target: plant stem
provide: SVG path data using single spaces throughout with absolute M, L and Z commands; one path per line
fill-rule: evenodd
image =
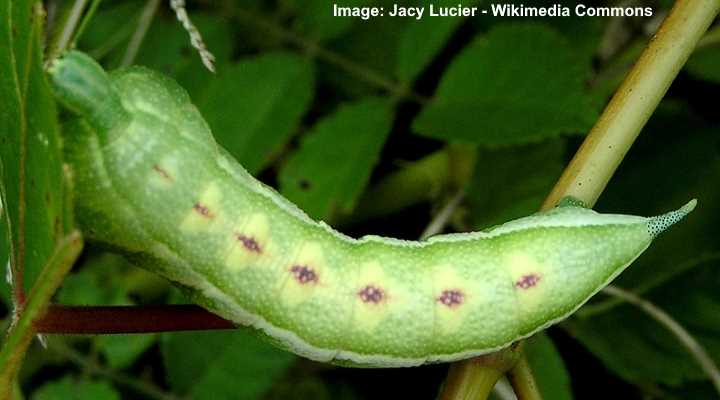
M 561 198 L 569 195 L 577 198 L 592 206 L 596 201 L 625 155 L 702 36 L 716 16 L 720 7 L 720 0 L 678 0 L 657 32 L 605 109 L 545 202 L 542 208 L 549 208 L 555 205 Z
M 573 196 L 591 207 L 595 202 L 654 110 L 701 37 L 720 10 L 720 0 L 678 0 L 672 10 L 621 85 L 555 186 L 543 204 L 542 209 L 552 208 L 564 196 Z M 477 369 L 472 360 L 465 360 L 452 367 L 448 376 L 448 382 L 457 381 L 460 377 L 479 376 L 471 371 Z M 467 390 L 472 393 L 472 387 L 487 385 L 481 375 L 468 383 Z M 455 397 L 441 396 L 445 399 L 465 399 L 464 393 L 455 391 Z M 517 393 L 524 389 L 515 387 Z
M 129 306 L 73 306 L 51 305 L 43 317 L 34 322 L 35 328 L 38 333 L 56 334 L 116 334 L 161 332 L 199 330 L 233 329 L 238 326 L 195 305 Z
M 720 393 L 720 372 L 712 359 L 701 344 L 681 325 L 667 313 L 652 303 L 628 291 L 613 286 L 609 286 L 602 290 L 605 294 L 619 298 L 632 304 L 639 308 L 665 327 L 675 336 L 694 358 L 705 373 L 709 378 L 719 395 Z
M 503 351 L 489 354 L 471 359 L 462 363 L 455 363 L 450 366 L 450 370 L 439 398 L 441 400 L 471 400 L 486 399 L 492 390 L 496 383 L 503 375 L 510 368 L 518 361 L 521 349 L 515 345 Z M 472 364 L 472 368 L 465 367 L 467 363 Z
M 58 242 L 53 253 L 48 260 L 41 273 L 34 284 L 22 313 L 9 329 L 6 339 L 0 352 L 0 399 L 8 399 L 12 397 L 11 389 L 25 353 L 35 333 L 33 322 L 41 316 L 50 299 L 82 250 L 83 244 L 79 231 L 73 231 Z
M 526 356 L 525 356 L 524 352 L 520 352 L 518 360 L 512 368 L 508 371 L 508 378 L 514 390 L 518 400 L 540 400 L 542 397 L 539 391 Z

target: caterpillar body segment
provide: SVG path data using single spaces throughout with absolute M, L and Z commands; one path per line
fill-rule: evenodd
M 121 250 L 147 268 L 181 285 L 196 302 L 238 324 L 254 326 L 274 343 L 313 360 L 359 366 L 396 367 L 457 360 L 495 351 L 567 317 L 620 273 L 646 249 L 657 234 L 692 211 L 694 200 L 679 210 L 655 218 L 597 213 L 581 207 L 567 206 L 515 220 L 483 232 L 441 235 L 419 243 L 372 236 L 352 239 L 310 218 L 272 189 L 257 181 L 215 143 L 208 127 L 183 90 L 172 81 L 146 69 L 132 68 L 106 75 L 87 55 L 72 51 L 50 68 L 58 99 L 80 116 L 65 128 L 65 150 L 75 179 L 78 222 L 90 239 Z

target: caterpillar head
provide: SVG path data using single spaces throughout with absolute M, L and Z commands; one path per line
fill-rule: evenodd
M 56 98 L 68 109 L 86 120 L 98 131 L 107 131 L 128 117 L 127 111 L 123 108 L 118 93 L 113 87 L 108 76 L 101 66 L 90 57 L 83 53 L 76 51 L 70 51 L 60 58 L 53 61 L 49 69 L 50 79 Z
M 48 70 L 55 95 L 58 101 L 81 118 L 87 121 L 102 141 L 107 141 L 110 136 L 121 135 L 130 120 L 154 120 L 153 126 L 161 130 L 160 123 L 166 128 L 171 128 L 184 138 L 191 141 L 204 151 L 218 151 L 209 128 L 183 88 L 166 76 L 142 67 L 133 67 L 121 69 L 108 74 L 97 62 L 87 55 L 78 51 L 69 51 L 53 62 Z

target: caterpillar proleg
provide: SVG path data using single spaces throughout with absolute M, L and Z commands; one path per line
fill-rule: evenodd
M 90 239 L 120 250 L 138 263 L 182 286 L 198 304 L 239 324 L 251 326 L 277 344 L 300 355 L 319 361 L 359 366 L 399 367 L 457 360 L 495 351 L 567 317 L 618 275 L 648 247 L 655 236 L 694 210 L 695 199 L 678 210 L 656 217 L 604 214 L 571 204 L 522 218 L 481 232 L 441 235 L 419 242 L 369 236 L 354 240 L 311 218 L 272 189 L 256 180 L 215 143 L 209 128 L 182 88 L 170 79 L 152 71 L 137 67 L 106 74 L 97 63 L 83 53 L 72 51 L 51 65 L 50 74 L 58 100 L 79 117 L 64 126 L 65 154 L 74 176 L 77 222 Z

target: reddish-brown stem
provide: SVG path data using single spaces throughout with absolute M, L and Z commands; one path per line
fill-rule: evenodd
M 78 306 L 50 305 L 43 317 L 34 323 L 37 333 L 54 334 L 116 334 L 200 330 L 234 329 L 236 325 L 195 305 L 124 306 Z

